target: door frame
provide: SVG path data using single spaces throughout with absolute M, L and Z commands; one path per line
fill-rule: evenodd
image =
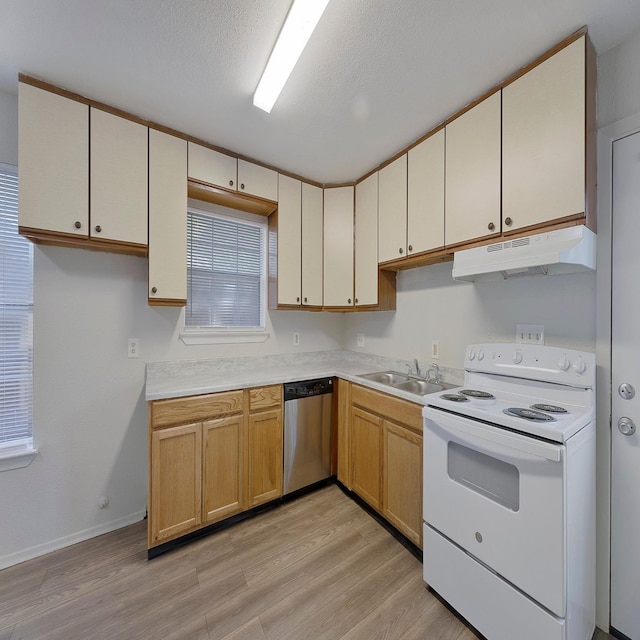
M 609 629 L 610 624 L 611 510 L 611 448 L 612 378 L 611 373 L 612 309 L 612 230 L 613 142 L 640 131 L 640 112 L 598 130 L 597 231 L 598 241 L 596 283 L 596 358 L 597 364 L 596 389 L 597 451 L 596 476 L 597 508 L 596 536 L 597 540 L 596 553 L 596 625 L 603 629 Z

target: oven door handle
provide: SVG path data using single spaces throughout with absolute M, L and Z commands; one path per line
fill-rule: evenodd
M 443 430 L 470 444 L 478 440 L 506 447 L 521 453 L 555 462 L 560 462 L 562 455 L 562 445 L 549 443 L 534 438 L 516 434 L 509 431 L 475 422 L 468 422 L 458 417 L 453 417 L 447 414 L 438 412 L 433 418 L 425 416 Z M 424 428 L 430 428 L 427 423 Z M 489 443 L 486 448 L 491 448 Z

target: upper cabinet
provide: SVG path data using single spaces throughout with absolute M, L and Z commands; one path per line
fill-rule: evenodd
M 410 255 L 430 251 L 444 246 L 445 213 L 445 132 L 442 128 L 416 146 L 408 151 L 407 253 Z
M 148 300 L 150 305 L 185 306 L 187 296 L 187 141 L 150 128 L 149 133 L 149 285 Z
M 279 178 L 278 203 L 277 218 L 277 305 L 301 305 L 302 241 L 302 188 L 301 181 L 281 174 Z
M 349 307 L 353 306 L 353 274 L 354 264 L 353 237 L 354 187 L 344 187 L 328 188 L 324 190 L 324 306 Z
M 21 233 L 37 242 L 64 245 L 78 245 L 140 255 L 147 254 L 147 143 L 148 129 L 144 125 L 92 108 L 82 103 L 20 81 L 19 88 L 19 224 Z
M 377 171 L 356 186 L 355 191 L 355 306 L 378 305 L 378 300 L 378 190 L 378 173 Z
M 587 115 L 587 41 L 586 34 L 582 36 L 503 88 L 502 103 L 502 173 L 503 189 L 502 212 L 503 232 L 509 232 L 574 217 L 583 217 L 586 211 L 585 202 L 586 182 L 585 159 L 589 125 Z
M 319 306 L 323 304 L 323 217 L 323 190 L 319 187 L 302 182 L 302 297 L 303 305 Z
M 446 144 L 445 194 L 446 210 L 445 243 L 448 247 L 500 232 L 501 192 L 501 93 L 497 91 L 452 121 L 445 129 Z
M 102 239 L 119 242 L 128 242 L 147 246 L 148 192 L 148 127 L 91 107 L 90 112 L 90 235 L 97 240 Z
M 188 142 L 188 178 L 207 183 L 234 190 L 237 188 L 237 159 L 232 156 L 224 154 L 192 142 Z
M 62 238 L 72 236 L 89 237 L 89 106 L 80 103 L 25 83 L 19 82 L 19 224 L 21 232 L 32 237 L 35 230 L 48 230 L 53 237 Z
M 407 153 L 379 170 L 378 217 L 378 261 L 382 263 L 404 257 L 407 249 Z
M 278 198 L 278 172 L 255 164 L 214 150 L 189 141 L 188 146 L 188 178 L 194 180 L 229 190 L 276 202 Z

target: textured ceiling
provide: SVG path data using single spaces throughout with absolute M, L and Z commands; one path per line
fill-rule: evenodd
M 324 183 L 356 179 L 583 25 L 587 25 L 599 55 L 640 29 L 640 0 L 443 0 L 332 0 L 270 115 L 252 106 L 252 95 L 287 12 L 291 0 L 0 0 L 0 90 L 17 93 L 17 72 L 26 73 L 256 159 Z

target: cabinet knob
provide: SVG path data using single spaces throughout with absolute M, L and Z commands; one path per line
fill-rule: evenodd
M 308 297 L 304 297 L 304 302 L 306 303 L 308 299 L 306 298 Z
M 296 302 L 300 302 L 300 298 L 298 296 L 296 299 Z
M 402 254 L 403 254 L 403 248 L 399 248 L 399 253 Z
M 244 190 L 245 188 L 245 187 L 244 183 L 241 183 L 240 186 L 241 190 Z
M 488 229 L 492 231 L 493 230 L 495 229 L 495 224 L 492 222 L 491 221 L 488 225 Z
M 413 251 L 413 248 L 411 244 L 409 246 L 408 244 L 408 249 L 409 251 Z
M 351 304 L 351 298 L 348 298 L 348 304 Z
M 95 231 L 98 233 L 100 233 L 102 230 L 100 225 L 96 225 L 95 227 Z
M 233 186 L 234 185 L 234 181 L 233 180 L 229 180 L 229 186 Z
M 153 294 L 157 293 L 157 287 L 153 286 L 155 287 L 152 287 L 151 291 Z
M 80 221 L 76 221 L 74 224 L 74 226 L 76 229 L 80 229 L 81 227 L 82 226 Z
M 506 217 L 504 221 L 507 226 L 511 226 L 512 222 L 512 219 L 510 217 Z
M 358 304 L 358 298 L 355 298 L 355 304 Z

